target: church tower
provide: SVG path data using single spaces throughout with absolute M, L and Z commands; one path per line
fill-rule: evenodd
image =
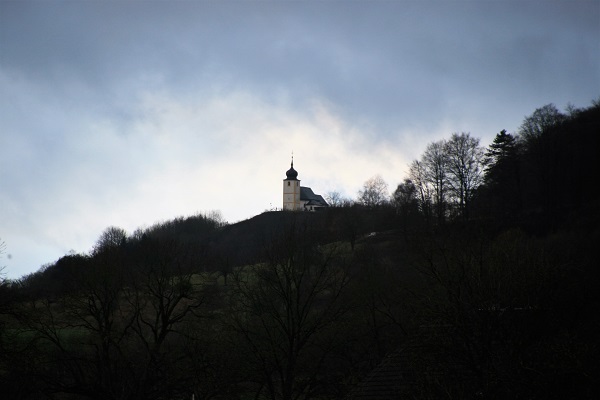
M 293 157 L 292 155 L 291 167 L 286 173 L 286 179 L 283 180 L 283 210 L 288 210 L 293 211 L 301 209 L 300 195 L 301 193 L 300 180 L 297 179 L 298 174 L 293 165 Z

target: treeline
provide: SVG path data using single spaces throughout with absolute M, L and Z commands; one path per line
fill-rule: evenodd
M 393 207 L 405 218 L 419 219 L 430 226 L 458 220 L 485 219 L 511 225 L 527 224 L 545 229 L 568 223 L 572 213 L 585 210 L 586 220 L 593 225 L 598 221 L 597 206 L 598 196 L 589 184 L 597 179 L 600 168 L 598 158 L 600 123 L 600 102 L 595 102 L 592 107 L 581 109 L 570 105 L 564 113 L 551 104 L 545 105 L 526 117 L 517 132 L 510 133 L 502 129 L 488 147 L 481 147 L 480 140 L 469 133 L 452 133 L 451 138 L 429 143 L 421 157 L 410 163 L 407 176 L 390 195 L 387 184 L 378 174 L 365 182 L 356 199 L 343 198 L 336 190 L 327 194 L 327 200 L 334 206 Z M 586 223 L 585 221 L 570 221 L 572 223 Z
M 514 135 L 502 130 L 488 148 L 481 148 L 478 140 L 463 132 L 429 145 L 424 154 L 410 165 L 410 173 L 390 197 L 380 176 L 367 181 L 354 202 L 330 192 L 330 208 L 317 213 L 268 212 L 236 224 L 226 224 L 217 212 L 176 219 L 128 234 L 117 226 L 105 229 L 90 254 L 70 254 L 28 276 L 0 285 L 0 383 L 5 397 L 23 399 L 192 399 L 286 399 L 437 398 L 538 399 L 592 398 L 596 391 L 600 300 L 597 292 L 600 282 L 595 251 L 598 241 L 598 194 L 592 189 L 598 172 L 599 103 L 589 108 L 561 113 L 551 104 L 535 111 Z

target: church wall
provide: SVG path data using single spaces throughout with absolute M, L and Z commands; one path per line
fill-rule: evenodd
M 283 180 L 283 210 L 297 210 L 301 208 L 300 199 L 300 180 Z

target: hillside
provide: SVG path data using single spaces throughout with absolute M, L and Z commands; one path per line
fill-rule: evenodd
M 451 211 L 443 221 L 427 215 L 416 197 L 372 207 L 356 204 L 314 212 L 267 212 L 231 225 L 212 215 L 195 215 L 161 223 L 129 235 L 115 226 L 105 230 L 91 254 L 71 254 L 20 281 L 0 285 L 0 383 L 8 397 L 27 399 L 169 399 L 173 398 L 232 399 L 452 398 L 535 399 L 592 398 L 599 378 L 597 370 L 600 303 L 596 247 L 600 241 L 599 196 L 588 188 L 600 171 L 597 157 L 600 107 L 596 106 L 559 119 L 537 136 L 524 137 L 486 169 L 486 179 L 476 192 L 469 215 Z

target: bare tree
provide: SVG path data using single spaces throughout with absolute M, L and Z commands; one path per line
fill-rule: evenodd
M 328 203 L 330 207 L 339 207 L 343 206 L 344 202 L 344 200 L 340 192 L 336 191 L 331 191 L 326 194 L 325 198 Z
M 424 181 L 430 186 L 436 215 L 439 224 L 445 221 L 448 205 L 448 193 L 449 189 L 448 172 L 448 157 L 446 151 L 446 141 L 442 140 L 437 142 L 433 142 L 428 145 L 422 157 L 421 163 L 423 168 L 422 171 Z
M 348 276 L 344 267 L 336 261 L 334 249 L 320 248 L 310 241 L 311 233 L 293 223 L 268 247 L 266 263 L 247 267 L 235 273 L 231 302 L 231 325 L 242 337 L 249 347 L 248 353 L 254 360 L 255 370 L 259 371 L 259 383 L 256 398 L 260 397 L 262 391 L 266 389 L 268 398 L 286 400 L 307 398 L 324 372 L 324 363 L 334 343 L 340 343 L 336 324 L 344 314 L 346 308 L 340 297 L 348 282 Z
M 98 239 L 92 251 L 92 254 L 97 254 L 101 252 L 109 249 L 113 249 L 118 247 L 125 243 L 127 239 L 127 234 L 125 230 L 118 227 L 112 226 L 105 229 Z
M 397 213 L 405 217 L 411 214 L 414 214 L 418 212 L 418 190 L 416 185 L 408 178 L 401 182 L 397 187 L 393 194 L 392 199 L 394 205 Z
M 373 207 L 380 206 L 386 203 L 389 199 L 388 186 L 387 184 L 380 175 L 375 175 L 367 180 L 363 185 L 363 188 L 358 193 L 358 202 L 368 207 Z
M 4 265 L 0 265 L 0 285 L 3 285 L 5 282 L 5 275 L 4 270 L 5 266 Z M 0 258 L 4 254 L 6 249 L 6 245 L 4 241 L 0 238 Z
M 30 341 L 27 345 L 37 348 L 36 378 L 44 383 L 47 389 L 55 393 L 76 393 L 91 399 L 121 399 L 131 394 L 132 388 L 130 370 L 124 360 L 123 346 L 129 336 L 132 319 L 126 318 L 127 312 L 120 301 L 123 283 L 120 265 L 113 264 L 112 252 L 104 253 L 102 258 L 80 270 L 73 278 L 70 293 L 56 300 L 49 297 L 35 299 L 18 313 L 19 322 L 30 332 Z M 100 265 L 105 261 L 111 260 L 110 265 Z
M 450 140 L 445 143 L 445 150 L 447 157 L 448 180 L 451 191 L 458 202 L 460 213 L 464 219 L 468 219 L 469 215 L 470 202 L 474 194 L 475 189 L 480 186 L 483 181 L 483 168 L 484 150 L 479 145 L 479 139 L 471 137 L 469 133 L 453 133 Z
M 414 184 L 417 191 L 416 195 L 418 200 L 419 209 L 428 222 L 432 213 L 432 205 L 433 201 L 432 188 L 426 178 L 425 169 L 424 165 L 421 161 L 415 160 L 410 164 L 409 171 L 409 176 L 412 183 Z
M 559 171 L 563 168 L 558 161 L 559 154 L 563 153 L 565 149 L 561 147 L 558 140 L 560 136 L 551 132 L 558 133 L 561 126 L 568 118 L 563 114 L 551 103 L 537 109 L 529 116 L 525 118 L 519 129 L 519 135 L 524 152 L 522 172 L 522 186 L 524 199 L 531 199 L 524 202 L 525 207 L 541 207 L 546 211 L 554 208 L 557 197 L 555 193 L 556 189 L 556 177 L 560 175 Z
M 124 297 L 133 312 L 131 328 L 135 335 L 136 341 L 141 346 L 139 360 L 141 375 L 140 382 L 149 389 L 147 393 L 159 397 L 167 393 L 171 395 L 184 388 L 182 384 L 189 378 L 186 374 L 178 374 L 168 373 L 179 368 L 178 364 L 188 357 L 181 350 L 179 343 L 184 337 L 184 331 L 190 320 L 200 316 L 199 310 L 204 305 L 204 288 L 199 284 L 194 284 L 194 271 L 189 267 L 191 253 L 183 246 L 172 240 L 148 241 L 144 245 L 145 260 L 139 269 L 140 275 L 135 276 L 129 287 L 124 289 Z
M 9 290 L 10 281 L 6 277 L 4 270 L 5 266 L 0 264 L 0 315 L 8 312 L 11 301 L 11 294 Z M 1 259 L 6 250 L 6 245 L 4 241 L 0 238 L 0 259 Z M 1 335 L 2 337 L 4 329 L 4 321 L 0 320 L 0 346 L 2 343 Z
M 110 248 L 88 258 L 87 264 L 76 270 L 70 281 L 72 286 L 65 295 L 57 299 L 41 299 L 32 304 L 28 310 L 21 313 L 21 320 L 30 333 L 32 346 L 39 344 L 39 355 L 48 359 L 38 364 L 36 373 L 50 391 L 65 394 L 77 394 L 93 399 L 159 399 L 190 394 L 193 389 L 191 372 L 181 367 L 193 357 L 184 350 L 185 332 L 204 301 L 204 288 L 195 284 L 189 266 L 189 253 L 175 242 L 146 239 L 141 245 L 140 252 L 143 256 L 133 266 L 125 254 Z
M 532 115 L 525 118 L 519 129 L 519 133 L 527 143 L 536 142 L 541 136 L 544 131 L 564 121 L 566 117 L 558 110 L 554 104 L 550 103 L 535 110 Z

